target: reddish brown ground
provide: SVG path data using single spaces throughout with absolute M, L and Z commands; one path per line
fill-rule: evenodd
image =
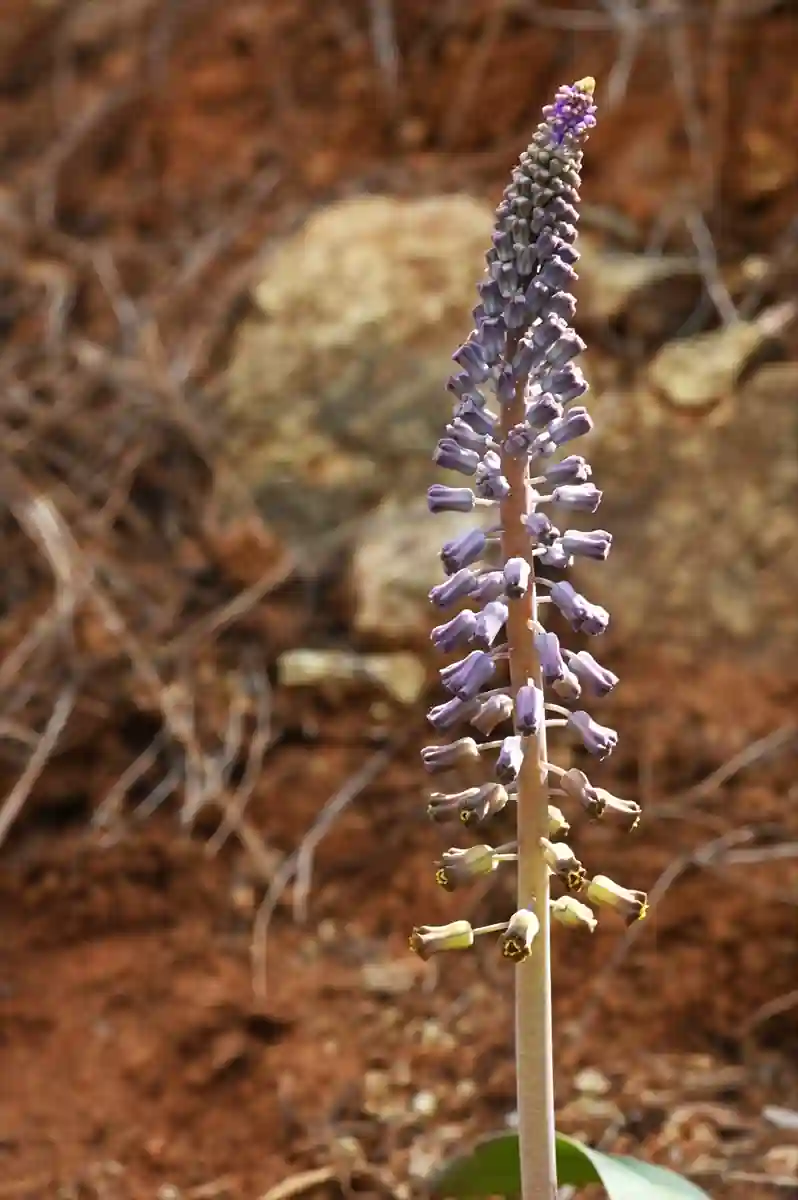
M 76 630 L 86 684 L 62 756 L 50 763 L 0 861 L 0 1197 L 117 1200 L 226 1197 L 253 1200 L 292 1174 L 318 1167 L 316 1194 L 406 1194 L 407 1180 L 474 1133 L 499 1127 L 513 1107 L 510 977 L 490 951 L 423 970 L 405 949 L 409 927 L 465 911 L 435 887 L 431 865 L 443 837 L 421 818 L 423 713 L 392 713 L 372 696 L 296 696 L 275 688 L 272 739 L 247 817 L 266 845 L 260 870 L 234 838 L 215 859 L 205 851 L 217 817 L 204 815 L 190 836 L 166 806 L 145 822 L 114 822 L 110 838 L 87 830 L 92 812 L 156 731 L 167 690 L 154 697 L 95 613 Z M 389 70 L 376 70 L 365 5 L 290 0 L 93 5 L 5 0 L 0 19 L 0 216 L 4 379 L 27 379 L 43 413 L 53 398 L 92 396 L 74 453 L 83 477 L 117 468 L 81 449 L 136 389 L 152 388 L 166 432 L 149 416 L 141 453 L 124 478 L 131 526 L 72 522 L 136 581 L 128 619 L 168 685 L 186 669 L 204 731 L 219 730 L 242 651 L 258 648 L 269 669 L 281 648 L 320 636 L 347 641 L 346 607 L 338 592 L 287 585 L 210 648 L 180 658 L 173 641 L 274 565 L 274 552 L 245 530 L 230 539 L 197 531 L 208 482 L 175 411 L 162 363 L 183 360 L 199 413 L 212 419 L 214 375 L 245 294 L 245 266 L 265 235 L 293 225 L 310 205 L 354 188 L 497 187 L 536 108 L 560 79 L 608 72 L 619 59 L 615 36 L 538 28 L 511 5 L 497 22 L 487 6 L 395 2 L 401 69 L 393 98 Z M 632 941 L 609 919 L 591 939 L 557 931 L 555 987 L 560 1128 L 689 1169 L 718 1198 L 764 1197 L 798 1192 L 798 1133 L 768 1121 L 765 1106 L 798 1109 L 798 858 L 777 855 L 798 838 L 794 743 L 779 735 L 795 717 L 798 692 L 787 676 L 703 661 L 680 675 L 662 655 L 619 664 L 624 686 L 607 710 L 622 732 L 621 748 L 600 781 L 643 800 L 648 818 L 630 841 L 597 826 L 579 827 L 577 844 L 587 863 L 640 888 L 672 883 Z M 795 62 L 798 22 L 789 5 L 772 3 L 751 20 L 701 25 L 685 41 L 654 34 L 596 137 L 589 197 L 641 235 L 691 182 L 700 193 L 723 254 L 780 252 L 797 197 Z M 252 994 L 252 919 L 281 855 L 295 851 L 323 805 L 389 737 L 387 765 L 334 823 L 313 864 L 307 922 L 296 923 L 287 888 L 269 926 L 266 998 Z M 7 579 L 27 597 L 50 576 L 19 529 L 4 530 Z M 708 152 L 689 147 L 674 87 L 674 64 L 692 63 Z M 58 692 L 54 657 L 20 711 L 40 730 Z M 45 604 L 11 610 L 5 598 L 0 643 L 8 657 Z M 501 886 L 466 903 L 490 919 L 506 913 L 509 896 Z M 62 467 L 42 460 L 36 440 L 17 463 L 30 478 Z M 86 394 L 86 336 L 108 348 Z M 731 779 L 690 790 L 753 744 Z M 19 760 L 3 757 L 3 795 L 19 775 Z M 159 778 L 153 769 L 133 794 L 140 801 Z M 745 865 L 727 857 L 744 846 L 759 860 Z

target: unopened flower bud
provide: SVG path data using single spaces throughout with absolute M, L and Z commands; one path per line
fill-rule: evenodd
M 615 909 L 622 915 L 628 924 L 644 918 L 647 912 L 647 894 L 642 891 L 627 889 L 605 876 L 600 875 L 593 878 L 588 884 L 586 894 L 588 899 L 595 904 Z
M 547 483 L 554 487 L 565 484 L 586 482 L 592 477 L 592 468 L 582 456 L 571 455 L 548 467 L 545 472 L 545 476 Z
M 551 545 L 556 539 L 559 532 L 548 517 L 543 512 L 532 512 L 527 514 L 522 518 L 522 522 L 534 545 Z
M 475 845 L 466 849 L 452 848 L 444 852 L 440 860 L 436 865 L 436 882 L 446 890 L 450 892 L 474 882 L 493 873 L 500 866 L 494 847 L 487 845 Z
M 486 604 L 482 611 L 477 615 L 471 639 L 473 643 L 486 649 L 491 647 L 506 623 L 509 612 L 507 604 L 497 599 Z
M 600 505 L 603 493 L 591 482 L 580 484 L 566 484 L 555 488 L 552 494 L 553 502 L 561 505 L 571 510 L 591 513 L 595 512 Z
M 586 877 L 586 872 L 570 846 L 563 842 L 553 843 L 546 838 L 541 838 L 540 842 L 546 863 L 551 871 L 564 882 L 569 891 L 578 891 L 582 886 Z
M 521 736 L 514 735 L 504 738 L 496 763 L 496 772 L 498 779 L 504 783 L 512 783 L 518 778 L 524 758 L 524 750 Z
M 474 475 L 481 457 L 477 451 L 463 448 L 453 439 L 446 437 L 439 441 L 433 456 L 433 461 L 443 469 L 452 470 L 465 475 Z
M 581 686 L 579 680 L 574 672 L 567 668 L 564 676 L 554 681 L 553 686 L 553 691 L 562 699 L 569 702 L 577 700 L 581 695 Z
M 510 718 L 513 712 L 513 702 L 510 696 L 505 694 L 498 694 L 490 697 L 481 704 L 477 712 L 469 718 L 470 724 L 485 736 L 490 736 L 499 725 Z
M 442 926 L 423 926 L 414 928 L 410 938 L 410 948 L 425 961 L 436 953 L 469 949 L 474 945 L 474 930 L 467 920 L 458 920 Z
M 479 576 L 478 583 L 468 598 L 473 602 L 479 604 L 485 604 L 497 600 L 505 594 L 506 586 L 502 570 L 493 570 L 485 572 Z
M 514 963 L 520 963 L 529 958 L 534 940 L 539 932 L 540 926 L 539 921 L 535 913 L 527 909 L 523 909 L 514 913 L 500 939 L 503 956 Z
M 572 530 L 566 530 L 562 535 L 560 540 L 565 553 L 573 557 L 581 557 L 604 562 L 608 557 L 612 542 L 612 535 L 603 530 L 584 531 Z
M 553 920 L 565 926 L 587 928 L 591 933 L 596 929 L 597 921 L 591 909 L 573 896 L 563 896 L 550 903 L 550 913 Z
M 507 595 L 512 599 L 518 599 L 525 595 L 528 588 L 532 569 L 526 559 L 519 557 L 515 557 L 507 560 L 504 566 L 503 573 Z
M 540 730 L 545 719 L 544 696 L 542 690 L 532 682 L 519 688 L 515 700 L 515 725 L 519 733 L 531 736 L 536 736 Z
M 570 831 L 570 825 L 561 810 L 553 805 L 548 805 L 548 835 L 550 839 L 567 836 Z
M 560 446 L 590 432 L 593 427 L 593 421 L 585 408 L 575 407 L 563 416 L 550 423 L 547 431 L 550 439 L 556 446 Z M 454 469 L 464 469 L 456 467 Z
M 445 543 L 440 553 L 440 557 L 445 570 L 449 575 L 453 575 L 476 562 L 483 556 L 486 546 L 486 538 L 484 532 L 479 529 L 473 529 L 455 539 Z
M 422 762 L 428 772 L 433 773 L 449 769 L 468 761 L 478 761 L 480 757 L 480 752 L 476 742 L 470 737 L 463 737 L 445 745 L 424 747 L 421 752 Z
M 539 661 L 544 680 L 548 683 L 553 683 L 557 680 L 565 678 L 567 670 L 566 664 L 561 652 L 559 640 L 556 634 L 539 627 L 533 633 L 533 642 Z
M 571 768 L 561 776 L 559 782 L 562 789 L 568 796 L 579 801 L 585 811 L 590 817 L 595 819 L 601 817 L 605 807 L 605 803 L 600 794 L 600 790 L 593 786 L 584 772 L 576 768 Z
M 471 489 L 450 487 L 436 484 L 431 486 L 428 490 L 428 508 L 431 513 L 450 512 L 469 512 L 473 510 L 475 502 L 475 495 Z

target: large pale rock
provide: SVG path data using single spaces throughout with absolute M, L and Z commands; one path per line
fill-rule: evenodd
M 230 451 L 269 523 L 300 549 L 335 531 L 349 552 L 355 624 L 363 639 L 418 645 L 432 620 L 426 592 L 440 577 L 439 544 L 472 519 L 427 517 L 422 500 L 427 483 L 438 477 L 429 457 L 451 405 L 444 388 L 452 351 L 467 333 L 491 222 L 490 208 L 465 196 L 408 201 L 376 197 L 349 200 L 318 213 L 273 253 L 254 296 L 260 313 L 241 328 L 229 376 Z M 613 613 L 609 640 L 667 646 L 676 654 L 745 652 L 794 663 L 798 619 L 798 365 L 763 363 L 793 312 L 782 307 L 751 323 L 669 342 L 665 339 L 684 324 L 695 303 L 696 270 L 682 260 L 661 261 L 609 252 L 587 237 L 580 269 L 580 321 L 592 344 L 585 360 L 597 430 L 576 448 L 590 458 L 606 499 L 597 517 L 582 524 L 607 527 L 616 540 L 607 565 L 584 564 L 575 572 L 579 586 Z M 608 357 L 597 334 L 603 322 L 630 333 L 650 354 L 633 369 Z
M 665 647 L 685 657 L 711 653 L 724 657 L 736 651 L 780 662 L 784 669 L 795 671 L 798 631 L 798 364 L 770 364 L 760 367 L 751 378 L 719 393 L 701 371 L 702 407 L 694 408 L 691 390 L 683 408 L 643 380 L 623 394 L 608 387 L 590 399 L 597 427 L 584 446 L 605 496 L 595 522 L 614 534 L 613 550 L 606 565 L 586 564 L 576 575 L 585 592 L 612 612 L 611 636 L 623 642 Z M 727 378 L 726 360 L 720 374 Z
M 411 201 L 375 196 L 347 200 L 317 213 L 273 254 L 254 293 L 259 315 L 242 326 L 229 373 L 230 450 L 242 479 L 251 486 L 266 520 L 280 532 L 304 541 L 357 518 L 400 487 L 416 497 L 437 474 L 431 463 L 432 450 L 452 407 L 443 385 L 452 368 L 451 354 L 471 329 L 471 315 L 493 218 L 489 206 L 468 197 L 454 195 Z

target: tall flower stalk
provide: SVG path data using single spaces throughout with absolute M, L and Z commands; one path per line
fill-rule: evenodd
M 568 452 L 571 442 L 592 430 L 592 418 L 580 403 L 588 386 L 575 360 L 585 346 L 572 327 L 582 148 L 595 122 L 594 80 L 587 78 L 559 89 L 513 173 L 498 209 L 471 335 L 453 356 L 458 368 L 447 386 L 456 398 L 452 419 L 435 451 L 435 462 L 472 480 L 470 486 L 433 485 L 427 494 L 431 512 L 492 510 L 489 522 L 445 544 L 440 555 L 446 578 L 429 593 L 432 604 L 444 612 L 461 601 L 469 605 L 434 628 L 431 640 L 442 652 L 468 651 L 439 673 L 449 699 L 430 710 L 429 720 L 438 733 L 472 726 L 481 738 L 466 735 L 421 751 L 425 767 L 433 773 L 496 754 L 492 781 L 458 791 L 432 793 L 427 811 L 434 821 L 461 820 L 467 827 L 481 825 L 512 802 L 516 805 L 516 840 L 504 846 L 479 845 L 447 850 L 438 864 L 437 881 L 451 891 L 514 862 L 517 872 L 517 909 L 507 922 L 475 929 L 468 921 L 414 928 L 410 945 L 422 956 L 471 947 L 476 936 L 498 934 L 503 957 L 519 966 L 516 983 L 516 1042 L 519 1139 L 524 1200 L 554 1200 L 556 1190 L 549 922 L 593 930 L 597 922 L 587 901 L 617 909 L 629 922 L 645 916 L 646 897 L 601 875 L 590 878 L 565 839 L 570 826 L 553 799 L 580 806 L 593 820 L 604 816 L 631 830 L 638 822 L 640 807 L 593 786 L 582 770 L 557 768 L 549 759 L 546 734 L 553 729 L 570 730 L 598 760 L 612 752 L 618 735 L 577 706 L 583 694 L 599 698 L 614 687 L 618 678 L 585 651 L 568 651 L 546 627 L 540 614 L 554 606 L 574 631 L 597 637 L 606 630 L 610 616 L 560 577 L 577 557 L 604 561 L 613 540 L 607 531 L 560 530 L 548 515 L 551 507 L 567 513 L 595 513 L 602 499 L 585 458 Z

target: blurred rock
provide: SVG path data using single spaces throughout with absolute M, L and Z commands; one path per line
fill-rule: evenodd
M 270 525 L 290 537 L 304 540 L 347 524 L 380 502 L 398 483 L 415 497 L 438 475 L 431 462 L 432 450 L 452 407 L 443 385 L 452 369 L 451 354 L 471 329 L 471 315 L 492 221 L 490 207 L 469 197 L 454 195 L 411 201 L 371 195 L 343 201 L 313 215 L 303 228 L 275 250 L 254 293 L 260 315 L 242 326 L 229 375 L 230 454 Z
M 300 554 L 319 535 L 333 535 L 350 570 L 354 626 L 363 639 L 417 648 L 434 620 L 426 593 L 441 576 L 438 555 L 441 542 L 474 523 L 470 516 L 427 517 L 423 493 L 431 480 L 442 477 L 431 464 L 431 451 L 451 408 L 444 386 L 453 350 L 466 334 L 492 218 L 488 206 L 463 196 L 441 196 L 415 201 L 376 196 L 344 201 L 316 214 L 274 253 L 254 294 L 260 314 L 242 326 L 230 370 L 228 450 L 266 519 Z M 769 657 L 791 652 L 798 629 L 798 559 L 792 551 L 798 539 L 798 366 L 761 364 L 793 312 L 787 305 L 718 331 L 662 344 L 684 322 L 703 285 L 688 261 L 609 252 L 590 236 L 584 238 L 579 287 L 584 322 L 613 325 L 656 353 L 633 372 L 597 346 L 585 358 L 597 428 L 585 448 L 606 498 L 597 523 L 612 531 L 616 542 L 606 568 L 582 563 L 575 574 L 589 595 L 612 611 L 611 641 L 668 644 L 678 655 L 746 649 Z
M 353 685 L 364 684 L 377 687 L 400 704 L 411 705 L 419 699 L 425 687 L 426 671 L 422 663 L 412 653 L 374 654 L 361 655 L 342 650 L 301 648 L 285 652 L 278 660 L 278 673 L 281 684 L 287 688 L 309 687 L 326 692 L 344 692 Z
M 589 232 L 581 232 L 579 243 L 578 326 L 585 327 L 611 325 L 628 338 L 655 346 L 676 333 L 695 310 L 704 289 L 701 273 L 695 257 L 636 253 L 608 248 L 602 240 Z
M 622 394 L 608 387 L 591 398 L 597 426 L 585 451 L 594 466 L 594 477 L 606 493 L 596 522 L 614 533 L 613 550 L 606 565 L 585 564 L 574 573 L 590 598 L 607 606 L 613 615 L 608 640 L 668 647 L 683 658 L 711 652 L 725 656 L 739 649 L 765 659 L 793 662 L 798 631 L 798 554 L 798 364 L 763 365 L 750 379 L 699 408 L 680 409 L 664 402 L 660 395 L 643 385 Z
M 671 404 L 684 409 L 704 407 L 720 401 L 731 392 L 749 362 L 771 339 L 777 337 L 795 316 L 795 306 L 791 303 L 768 310 L 754 321 L 738 321 L 718 330 L 669 343 L 655 356 L 648 369 L 648 379 Z
M 361 522 L 353 551 L 351 572 L 355 630 L 365 638 L 410 645 L 426 638 L 430 626 L 446 618 L 436 614 L 429 601 L 428 590 L 444 578 L 439 555 L 443 543 L 481 524 L 490 523 L 490 509 L 469 514 L 441 513 L 430 516 L 424 497 L 403 500 L 389 496 L 379 508 Z

